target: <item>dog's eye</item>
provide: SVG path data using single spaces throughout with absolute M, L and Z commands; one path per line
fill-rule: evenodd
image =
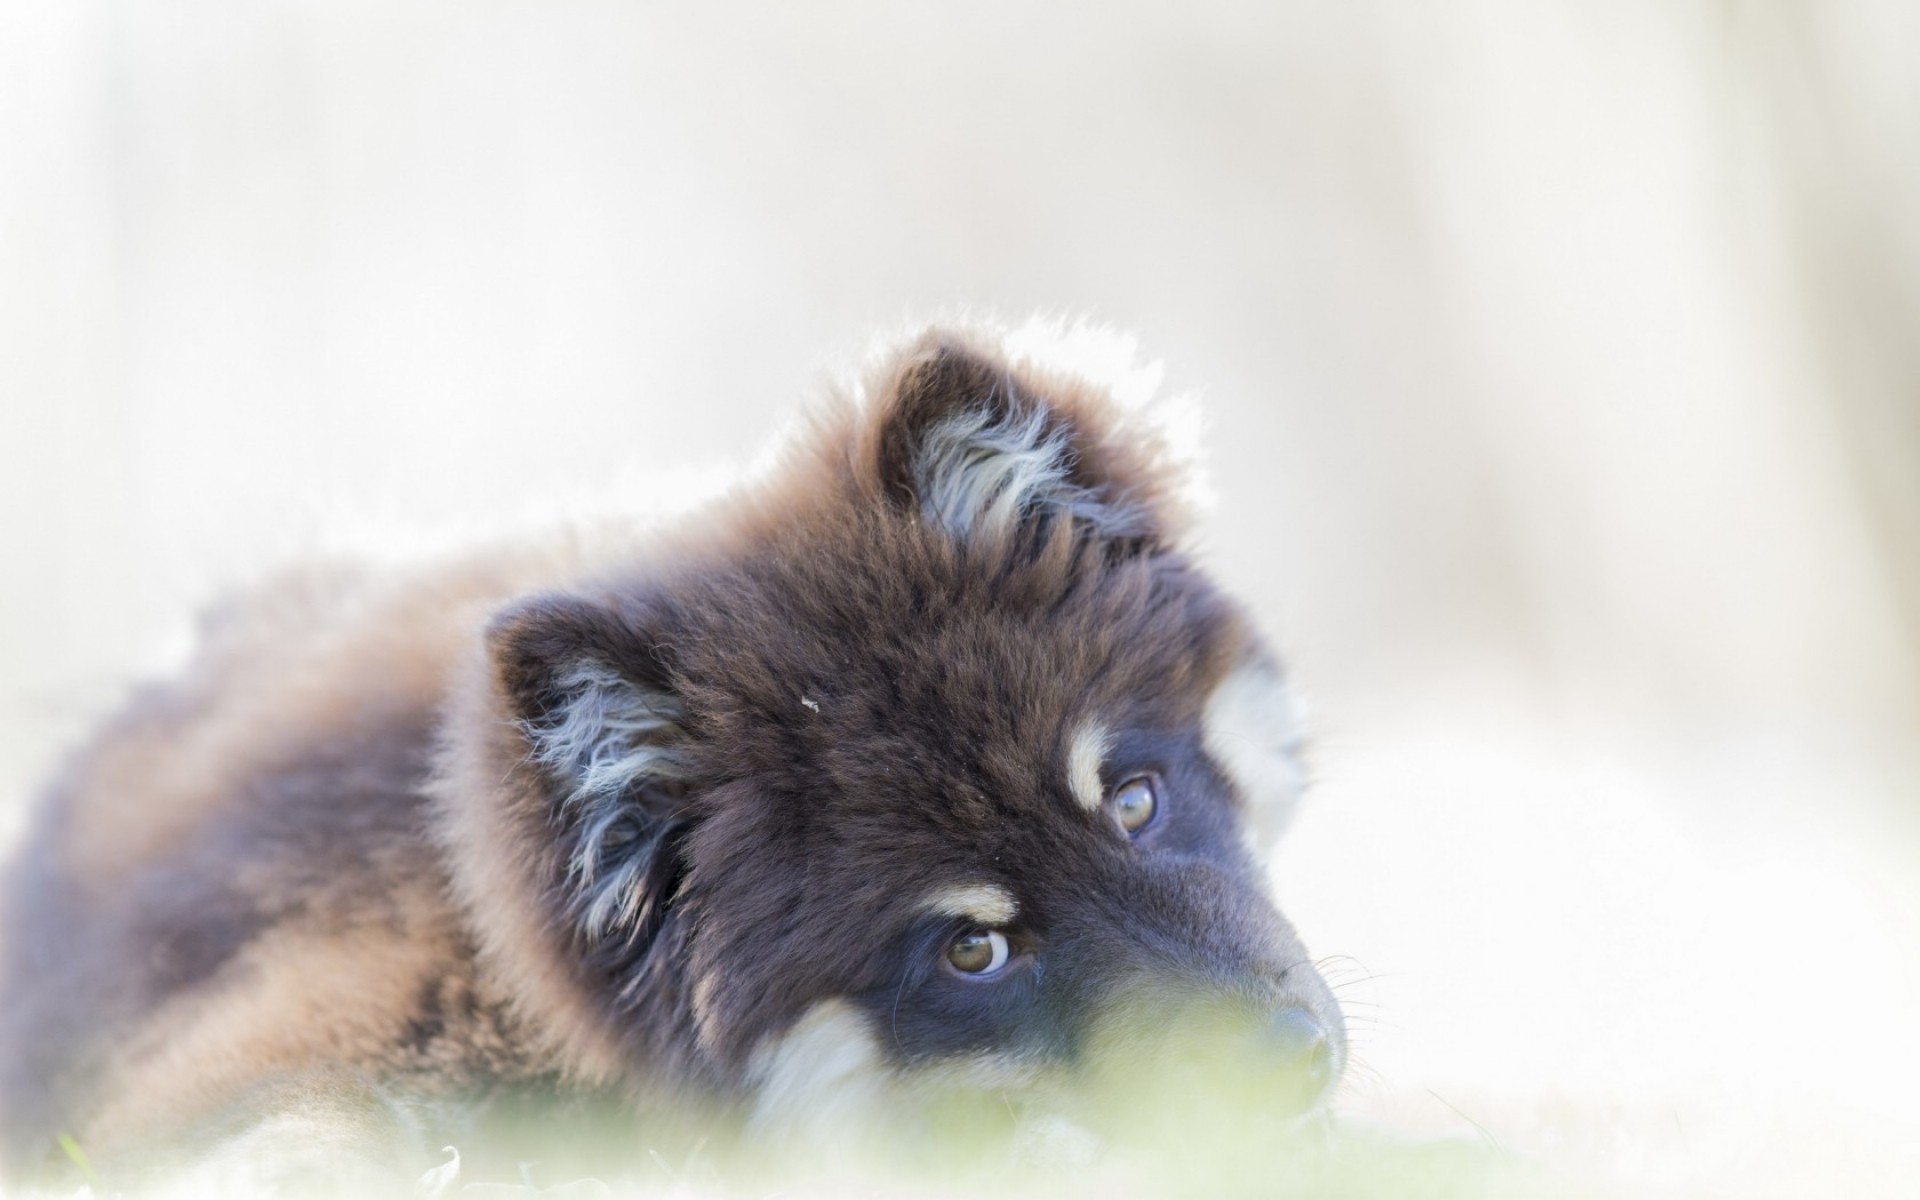
M 975 976 L 987 976 L 999 971 L 1009 959 L 1009 947 L 1007 939 L 1001 932 L 992 930 L 974 930 L 957 937 L 947 948 L 946 959 L 953 968 L 963 974 Z
M 1151 822 L 1158 808 L 1157 790 L 1151 777 L 1139 776 L 1128 780 L 1116 789 L 1111 801 L 1115 815 L 1123 829 L 1131 834 L 1138 832 Z

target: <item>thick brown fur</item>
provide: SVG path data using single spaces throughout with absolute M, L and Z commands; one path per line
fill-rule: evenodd
M 317 569 L 215 617 L 187 674 L 136 696 L 50 789 L 8 881 L 0 1023 L 0 1156 L 15 1176 L 40 1171 L 63 1133 L 104 1161 L 199 1136 L 255 1097 L 320 1088 L 336 1103 L 355 1089 L 463 1111 L 519 1089 L 621 1097 L 676 1096 L 781 1119 L 775 1093 L 892 1088 L 897 1080 L 1067 1073 L 1150 998 L 1199 996 L 1254 1020 L 1305 1012 L 1338 1063 L 1340 1017 L 1289 929 L 1265 898 L 1262 866 L 1243 835 L 1272 781 L 1246 778 L 1241 742 L 1286 759 L 1293 734 L 1276 716 L 1222 723 L 1216 697 L 1281 692 L 1279 672 L 1244 617 L 1184 554 L 1180 476 L 1153 425 L 1113 406 L 1102 383 L 1010 355 L 993 332 L 944 329 L 913 340 L 822 410 L 777 468 L 702 518 L 664 531 L 501 550 L 395 577 Z M 1018 909 L 1003 925 L 1016 956 L 993 983 L 952 976 L 940 954 L 956 932 L 988 923 L 946 909 L 981 894 Z M 1132 778 L 1152 777 L 1166 807 L 1137 837 L 1119 828 L 1098 793 Z

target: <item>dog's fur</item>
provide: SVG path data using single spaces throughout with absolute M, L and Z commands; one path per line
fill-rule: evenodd
M 507 550 L 399 579 L 335 571 L 293 578 L 212 619 L 191 671 L 134 699 L 47 796 L 10 879 L 0 1017 L 0 1153 L 16 1175 L 41 1169 L 61 1133 L 100 1158 L 188 1136 L 292 1096 L 374 1094 L 372 1125 L 404 1131 L 416 1100 L 473 1103 L 517 1086 L 632 1098 L 664 1094 L 746 1112 L 759 1129 L 866 1114 L 944 1089 L 1005 1089 L 1073 1075 L 1113 1030 L 1157 1026 L 1176 999 L 1250 1018 L 1305 1012 L 1340 1058 L 1338 1009 L 1267 897 L 1253 832 L 1280 819 L 1298 783 L 1281 673 L 1247 621 L 1182 552 L 1181 476 L 1154 425 L 1110 402 L 1103 384 L 1009 353 L 996 334 L 941 329 L 893 353 L 819 416 L 778 467 L 703 519 L 651 537 Z M 1005 931 L 1015 957 L 993 980 L 964 978 L 942 964 L 944 946 L 971 927 Z M 1158 779 L 1161 812 L 1136 838 L 1117 825 L 1107 793 L 1144 772 Z

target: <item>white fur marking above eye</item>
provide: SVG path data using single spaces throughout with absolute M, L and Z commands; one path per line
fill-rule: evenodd
M 595 662 L 576 663 L 557 680 L 560 699 L 544 720 L 522 722 L 536 761 L 572 785 L 561 806 L 580 824 L 581 834 L 568 864 L 568 876 L 586 892 L 581 924 L 590 937 L 602 936 L 639 919 L 646 862 L 640 854 L 620 855 L 619 850 L 645 837 L 629 791 L 636 785 L 682 778 L 685 768 L 673 746 L 684 711 L 673 697 L 639 687 L 625 677 Z
M 1259 853 L 1270 850 L 1285 828 L 1303 788 L 1298 711 L 1284 680 L 1270 667 L 1255 664 L 1241 667 L 1218 685 L 1208 701 L 1203 719 L 1203 739 L 1206 750 L 1243 796 L 1247 812 L 1250 840 Z
M 1014 920 L 1018 912 L 1017 901 L 1007 889 L 996 884 L 975 883 L 953 886 L 933 893 L 921 904 L 924 911 L 976 921 L 985 926 L 1006 926 Z
M 863 1124 L 884 1113 L 893 1082 L 867 1020 L 847 1002 L 835 999 L 817 1004 L 786 1032 L 769 1038 L 754 1051 L 748 1074 L 757 1092 L 751 1115 L 751 1123 L 761 1128 L 831 1133 L 844 1124 Z
M 1101 768 L 1112 746 L 1112 739 L 1105 726 L 1097 722 L 1091 722 L 1076 730 L 1070 741 L 1067 765 L 1070 788 L 1075 799 L 1085 810 L 1098 812 L 1105 802 L 1105 792 L 1101 777 Z
M 1037 407 L 996 420 L 993 412 L 983 407 L 957 413 L 933 425 L 923 438 L 915 464 L 915 486 L 927 516 L 956 536 L 1006 534 L 1024 517 L 1045 509 L 1058 509 L 1094 525 L 1111 537 L 1129 536 L 1141 532 L 1142 520 L 1132 509 L 1103 502 L 1092 490 L 1071 481 L 1072 453 L 1063 428 L 1048 429 L 1047 410 Z

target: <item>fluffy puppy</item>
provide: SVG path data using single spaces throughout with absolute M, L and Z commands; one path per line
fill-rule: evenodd
M 949 327 L 894 350 L 819 413 L 775 468 L 692 522 L 648 535 L 511 548 L 393 578 L 334 570 L 294 577 L 215 616 L 186 675 L 137 695 L 49 791 L 9 879 L 0 1016 L 0 1151 L 15 1176 L 58 1163 L 62 1135 L 102 1163 L 313 1107 L 350 1110 L 377 1158 L 449 1136 L 433 1123 L 524 1091 L 691 1103 L 743 1114 L 757 1132 L 859 1123 L 954 1092 L 1055 1090 L 1116 1054 L 1150 1051 L 1190 1018 L 1228 1024 L 1270 1065 L 1275 1112 L 1311 1108 L 1341 1069 L 1345 1046 L 1338 1007 L 1267 895 L 1259 846 L 1296 794 L 1295 738 L 1283 675 L 1247 620 L 1181 550 L 1183 475 L 1158 427 L 1108 396 L 1110 381 L 1051 367 L 996 333 Z

